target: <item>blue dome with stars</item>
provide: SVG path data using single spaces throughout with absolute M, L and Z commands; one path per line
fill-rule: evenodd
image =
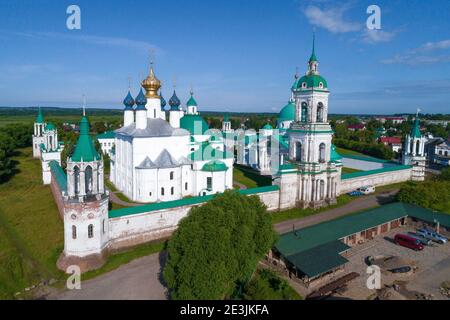
M 141 88 L 139 93 L 137 97 L 135 98 L 135 102 L 137 106 L 136 110 L 146 110 L 145 106 L 147 102 L 147 100 Z
M 135 102 L 129 90 L 128 93 L 123 102 L 123 103 L 125 106 L 125 110 L 133 110 L 133 105 L 134 107 Z
M 180 100 L 177 96 L 175 90 L 174 90 L 173 94 L 169 101 L 169 104 L 171 108 L 171 110 L 176 111 L 180 110 L 181 101 Z
M 166 101 L 163 97 L 161 93 L 160 92 L 160 97 L 161 111 L 165 111 L 165 106 L 167 105 Z

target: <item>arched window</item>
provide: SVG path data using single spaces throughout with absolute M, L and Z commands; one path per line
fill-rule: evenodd
M 316 121 L 319 122 L 323 122 L 324 118 L 323 115 L 324 107 L 322 102 L 319 102 L 317 106 L 317 110 Z
M 296 141 L 295 148 L 295 160 L 298 161 L 302 161 L 302 145 L 300 141 L 298 141 L 297 143 Z
M 174 187 L 171 187 L 171 195 L 174 195 Z
M 104 234 L 105 232 L 105 221 L 103 218 L 102 223 L 102 230 Z
M 154 109 L 154 118 L 156 118 L 156 109 Z
M 420 154 L 420 142 L 419 139 L 416 143 L 416 154 Z
M 52 150 L 53 149 L 52 145 L 53 145 L 52 141 L 53 143 L 52 138 L 52 136 L 49 136 L 49 144 L 48 149 Z
M 173 180 L 174 178 L 174 172 L 172 172 L 174 171 L 170 172 L 170 180 Z
M 410 153 L 412 154 L 414 151 L 414 142 L 415 141 L 411 140 L 410 145 Z
M 301 122 L 307 122 L 307 104 L 306 102 L 302 102 L 301 107 Z
M 93 238 L 93 226 L 91 223 L 88 227 L 88 238 Z
M 87 166 L 85 170 L 85 190 L 86 194 L 91 194 L 93 190 L 93 185 L 92 187 L 93 181 L 93 173 L 92 168 L 91 166 Z
M 161 188 L 161 195 L 164 196 L 164 188 Z
M 72 225 L 72 239 L 76 239 L 77 237 L 77 231 L 76 226 Z
M 320 198 L 322 201 L 325 197 L 325 183 L 322 179 L 320 182 Z
M 79 194 L 80 190 L 80 170 L 78 166 L 75 166 L 73 170 L 74 180 L 74 194 L 77 195 Z
M 185 190 L 188 190 L 188 183 L 186 181 L 185 186 Z
M 319 146 L 319 162 L 325 162 L 325 147 L 326 147 L 325 143 L 321 143 Z
M 445 156 L 448 156 L 448 151 L 445 151 L 444 155 L 445 153 Z

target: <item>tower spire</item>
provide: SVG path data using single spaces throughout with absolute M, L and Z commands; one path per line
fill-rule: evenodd
M 86 97 L 83 93 L 83 116 L 85 116 L 85 112 L 86 102 Z
M 312 50 L 312 52 L 311 56 L 309 60 L 309 62 L 316 62 L 317 60 L 315 52 L 315 32 L 313 32 Z

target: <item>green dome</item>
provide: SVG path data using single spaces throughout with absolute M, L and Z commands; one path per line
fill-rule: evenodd
M 74 151 L 71 157 L 70 157 L 72 161 L 77 162 L 89 162 L 97 160 L 100 160 L 100 156 L 96 150 L 94 144 L 90 135 L 89 134 L 89 123 L 86 117 L 83 116 L 80 123 L 80 134 Z
M 207 163 L 202 167 L 202 171 L 213 172 L 217 172 L 229 170 L 225 163 L 219 160 L 212 160 Z
M 184 129 L 189 131 L 192 135 L 197 135 L 204 134 L 209 128 L 208 124 L 206 122 L 201 116 L 197 115 L 186 115 L 181 118 L 180 123 L 180 127 Z
M 336 150 L 336 148 L 334 144 L 331 145 L 331 150 L 330 161 L 334 162 L 339 161 L 341 161 L 342 157 Z
M 281 121 L 295 121 L 295 117 L 296 109 L 295 105 L 291 100 L 287 105 L 282 108 L 278 116 L 278 120 Z
M 196 101 L 193 97 L 193 96 L 192 94 L 190 98 L 187 102 L 187 106 L 198 106 Z
M 264 125 L 262 129 L 268 130 L 272 130 L 274 128 L 269 124 L 265 124 L 267 125 Z
M 47 131 L 51 131 L 55 130 L 55 128 L 54 124 L 50 123 L 47 123 L 45 127 L 46 132 Z
M 327 82 L 322 76 L 315 74 L 311 74 L 303 76 L 295 81 L 292 87 L 292 89 L 309 89 L 313 88 L 326 89 L 328 88 Z M 302 83 L 306 83 L 306 87 L 304 88 L 302 87 Z M 320 83 L 322 83 L 324 87 L 320 88 L 320 87 Z

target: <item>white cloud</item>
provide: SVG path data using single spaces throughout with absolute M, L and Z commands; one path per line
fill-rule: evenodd
M 420 52 L 440 50 L 446 49 L 450 48 L 450 40 L 441 40 L 443 41 L 433 42 L 428 42 L 423 45 L 420 47 L 412 51 L 416 52 Z
M 366 29 L 365 29 L 363 33 L 363 41 L 367 43 L 371 43 L 372 44 L 382 42 L 388 42 L 392 40 L 395 36 L 396 32 L 392 31 L 392 32 L 382 30 L 372 29 L 374 30 Z
M 417 65 L 421 65 L 450 62 L 450 54 L 440 55 L 429 55 L 434 51 L 441 50 L 450 49 L 450 40 L 441 40 L 443 41 L 432 42 L 428 42 L 417 48 L 412 49 L 403 54 L 399 54 L 391 58 L 381 60 L 381 63 L 386 64 L 401 64 L 414 66 Z
M 357 31 L 361 29 L 361 25 L 358 23 L 350 21 L 345 21 L 344 16 L 345 12 L 350 8 L 344 4 L 344 6 L 324 9 L 318 7 L 313 5 L 309 5 L 304 11 L 304 13 L 308 20 L 310 24 L 319 27 L 323 28 L 333 33 L 342 33 L 353 32 Z
M 401 64 L 413 66 L 419 65 L 430 64 L 450 62 L 450 55 L 430 56 L 419 55 L 409 54 L 403 55 L 397 55 L 391 58 L 381 60 L 381 63 L 386 64 Z

